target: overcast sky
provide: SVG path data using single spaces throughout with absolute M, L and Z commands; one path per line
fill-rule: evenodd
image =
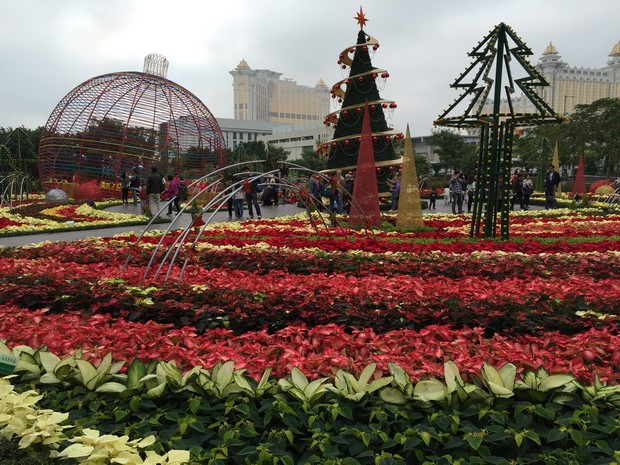
M 285 0 L 166 0 L 0 0 L 0 127 L 36 127 L 44 125 L 55 106 L 73 88 L 90 78 L 111 72 L 142 71 L 145 54 L 162 53 L 170 63 L 168 77 L 200 98 L 216 117 L 233 117 L 232 76 L 228 73 L 244 58 L 253 69 L 271 69 L 303 85 L 313 85 L 321 78 L 330 86 L 344 77 L 337 63 L 339 53 L 355 43 L 359 27 L 354 18 L 361 4 L 368 19 L 365 31 L 379 41 L 380 47 L 372 58 L 374 66 L 388 70 L 391 74 L 380 96 L 396 101 L 398 106 L 389 124 L 404 131 L 406 124 L 410 124 L 412 135 L 430 135 L 432 121 L 460 94 L 449 86 L 471 61 L 467 54 L 498 23 L 503 22 L 511 26 L 533 51 L 530 61 L 534 65 L 551 40 L 565 61 L 574 66 L 601 67 L 607 64 L 609 52 L 620 39 L 620 0 L 505 0 L 485 1 L 429 0 L 315 0 L 311 1 Z

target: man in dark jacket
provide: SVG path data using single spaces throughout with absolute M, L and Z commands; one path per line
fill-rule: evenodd
M 553 164 L 550 164 L 548 170 L 545 180 L 545 209 L 555 208 L 556 202 L 556 194 L 557 188 L 560 183 L 560 175 L 555 170 Z
M 162 176 L 159 174 L 156 166 L 151 166 L 151 173 L 147 176 L 146 181 L 146 192 L 148 200 L 148 205 L 152 215 L 155 216 L 160 212 L 161 208 L 161 196 L 163 181 Z

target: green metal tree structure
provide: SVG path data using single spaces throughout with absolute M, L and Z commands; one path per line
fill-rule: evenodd
M 534 178 L 534 189 L 538 191 L 544 191 L 545 178 L 548 166 L 552 162 L 554 149 L 550 142 L 547 138 L 542 138 L 538 147 L 534 161 L 536 169 L 536 175 Z
M 331 95 L 341 105 L 339 109 L 326 116 L 324 122 L 327 126 L 333 125 L 335 129 L 333 139 L 318 146 L 316 151 L 326 157 L 328 170 L 342 169 L 347 170 L 356 168 L 360 145 L 365 104 L 368 102 L 374 157 L 379 185 L 385 187 L 385 179 L 390 176 L 390 166 L 394 169 L 395 165 L 400 162 L 400 157 L 395 153 L 393 142 L 405 138 L 403 133 L 388 126 L 384 112 L 392 112 L 398 105 L 393 101 L 380 98 L 379 87 L 389 77 L 389 73 L 383 69 L 375 68 L 372 64 L 370 53 L 378 49 L 379 43 L 375 38 L 367 34 L 363 28 L 367 20 L 361 8 L 356 18 L 360 27 L 356 45 L 347 48 L 340 53 L 338 63 L 345 73 L 349 70 L 348 75 L 332 86 Z
M 5 140 L 4 144 L 0 144 L 0 176 L 17 175 L 30 176 L 37 171 L 38 161 L 36 150 L 30 139 L 29 134 L 22 128 L 16 128 L 9 133 Z
M 512 151 L 514 128 L 521 126 L 529 126 L 561 122 L 562 118 L 540 97 L 534 88 L 549 85 L 525 58 L 533 53 L 508 25 L 500 23 L 468 54 L 475 60 L 450 87 L 466 90 L 435 120 L 435 125 L 459 128 L 480 128 L 480 143 L 477 170 L 477 181 L 472 222 L 470 233 L 471 237 L 483 235 L 488 238 L 497 236 L 497 223 L 499 214 L 501 238 L 506 240 L 509 235 L 509 217 L 511 193 L 511 177 Z M 523 97 L 530 102 L 527 112 L 516 112 L 514 106 L 515 84 L 523 93 Z M 516 61 L 525 73 L 525 77 L 513 79 L 513 74 L 510 67 L 512 60 Z M 451 116 L 459 110 L 466 97 L 472 98 L 459 116 Z

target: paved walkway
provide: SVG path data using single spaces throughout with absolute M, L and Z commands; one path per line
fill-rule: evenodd
M 131 226 L 60 232 L 7 237 L 0 237 L 0 247 L 10 247 L 19 246 L 47 241 L 57 242 L 64 241 L 68 242 L 93 237 L 109 237 L 119 234 L 131 232 L 138 234 L 145 230 L 146 225 Z M 293 204 L 274 206 L 261 206 L 262 216 L 266 218 L 294 215 L 304 211 Z M 119 205 L 106 210 L 121 213 L 140 214 L 140 205 Z M 445 203 L 443 199 L 438 199 L 436 203 L 436 210 L 423 210 L 423 214 L 451 213 L 451 205 Z M 190 214 L 184 213 L 175 221 L 174 228 L 184 228 L 190 224 L 191 218 Z M 227 211 L 219 211 L 211 222 L 229 222 Z M 171 223 L 152 224 L 150 230 L 160 229 L 165 231 Z M 205 214 L 204 218 L 207 219 L 209 214 Z M 533 206 L 532 209 L 541 209 Z

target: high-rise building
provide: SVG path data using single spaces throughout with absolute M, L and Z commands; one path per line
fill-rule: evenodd
M 233 76 L 234 108 L 234 119 L 259 121 L 288 124 L 321 124 L 325 115 L 330 112 L 330 91 L 323 81 L 319 80 L 314 87 L 298 85 L 296 81 L 289 79 L 281 79 L 282 74 L 269 70 L 251 69 L 245 60 L 241 60 L 237 67 L 229 73 Z
M 536 67 L 550 85 L 541 89 L 541 95 L 545 101 L 561 115 L 571 114 L 577 104 L 589 104 L 596 100 L 603 98 L 620 98 L 620 40 L 611 50 L 607 66 L 599 68 L 588 68 L 569 65 L 562 61 L 557 48 L 551 43 L 546 47 Z
M 550 85 L 545 87 L 540 87 L 538 91 L 545 101 L 559 114 L 563 116 L 570 115 L 577 104 L 590 104 L 596 100 L 603 98 L 620 98 L 620 40 L 612 49 L 606 66 L 599 68 L 589 68 L 577 66 L 571 66 L 562 60 L 556 47 L 551 43 L 545 48 L 538 62 L 535 67 Z M 532 103 L 522 95 L 517 95 L 511 98 L 515 112 L 527 113 L 535 110 Z M 486 112 L 492 112 L 493 103 L 491 99 L 484 106 Z M 501 110 L 505 111 L 508 107 L 508 102 L 503 99 L 501 103 Z

